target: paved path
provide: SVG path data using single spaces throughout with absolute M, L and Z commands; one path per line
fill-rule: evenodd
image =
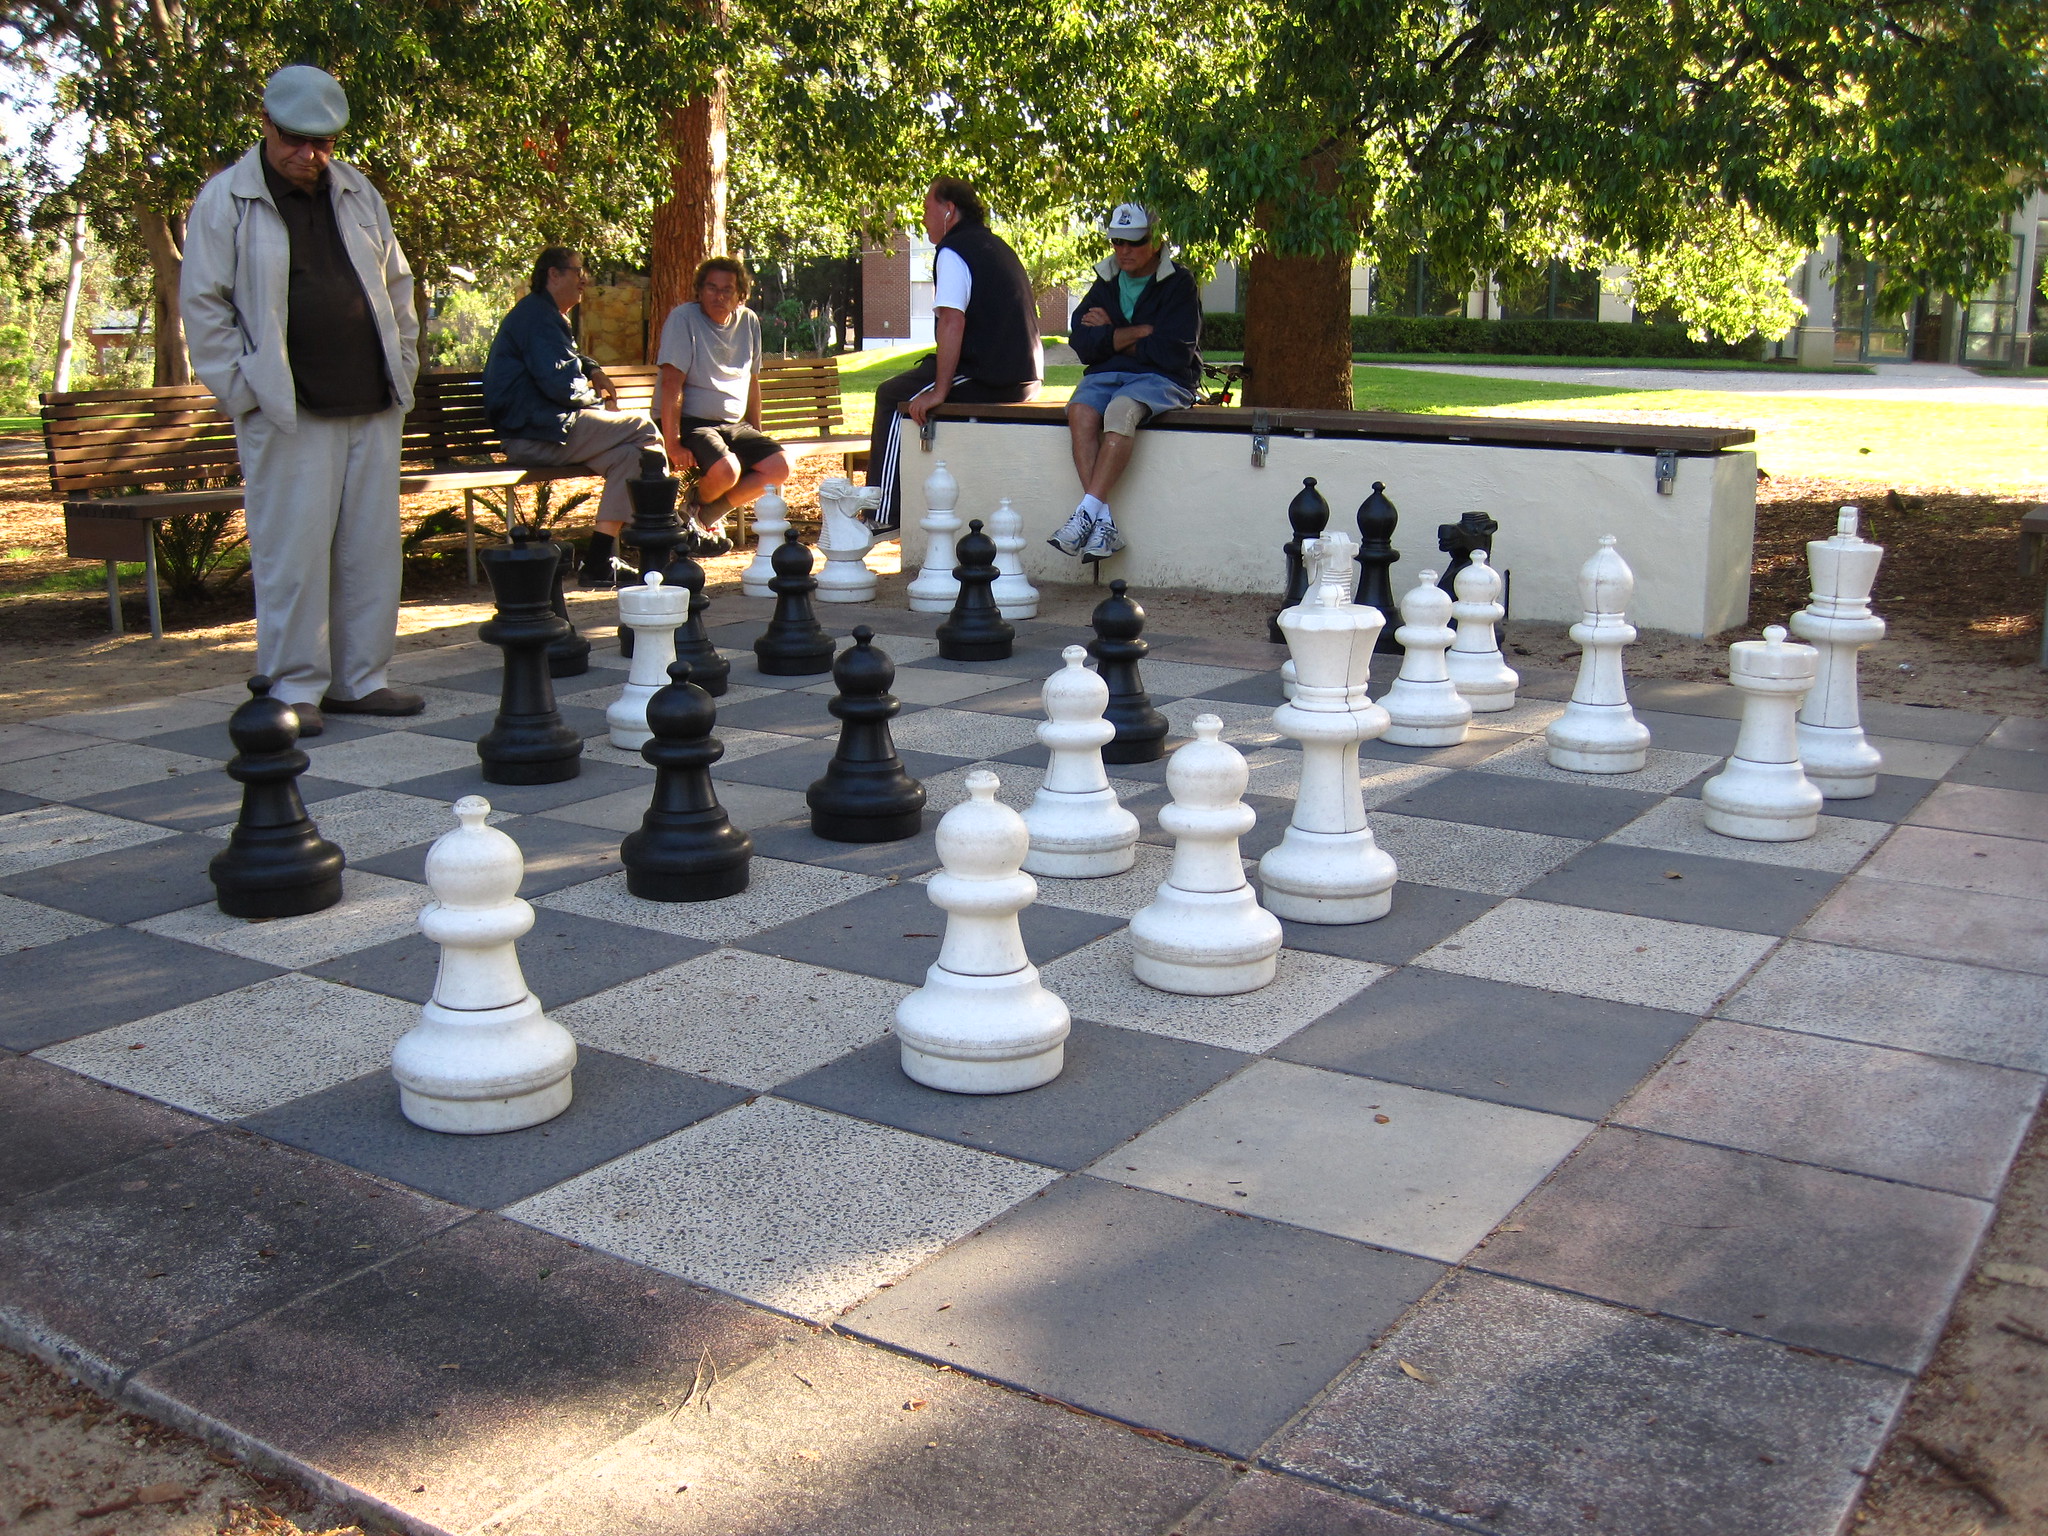
M 1810 398 L 1940 402 L 1960 404 L 2036 404 L 2048 408 L 2048 378 L 1997 380 L 1960 367 L 1936 364 L 1876 364 L 1874 374 L 1796 374 L 1766 371 L 1745 372 L 1627 367 L 1582 367 L 1496 366 L 1418 362 L 1369 365 L 1518 381 L 1535 381 L 1658 390 L 1666 389 L 1797 396 Z

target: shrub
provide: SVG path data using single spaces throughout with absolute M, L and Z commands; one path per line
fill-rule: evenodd
M 1676 359 L 1762 359 L 1763 338 L 1754 335 L 1738 343 L 1692 340 L 1681 325 L 1559 320 L 1482 320 L 1451 317 L 1420 317 L 1378 314 L 1351 317 L 1352 351 L 1366 353 L 1490 353 L 1516 355 Z M 1243 315 L 1219 311 L 1204 315 L 1203 346 L 1220 352 L 1243 350 Z

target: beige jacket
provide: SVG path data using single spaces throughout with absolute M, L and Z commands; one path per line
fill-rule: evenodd
M 284 431 L 297 430 L 296 389 L 286 347 L 290 247 L 288 231 L 273 202 L 263 174 L 260 142 L 233 166 L 211 178 L 198 194 L 188 218 L 181 280 L 181 300 L 187 343 L 194 369 L 225 411 L 237 418 L 256 408 Z M 374 187 L 353 167 L 334 160 L 328 168 L 337 224 L 369 302 L 382 344 L 396 407 L 410 410 L 417 367 L 418 328 L 411 270 L 396 240 L 386 205 Z

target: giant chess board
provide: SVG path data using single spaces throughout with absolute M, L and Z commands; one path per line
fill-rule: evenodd
M 1400 866 L 1391 915 L 1353 927 L 1288 924 L 1275 983 L 1235 998 L 1172 997 L 1133 980 L 1124 927 L 1166 873 L 1165 762 L 1108 770 L 1145 829 L 1135 869 L 1107 880 L 1044 879 L 1021 924 L 1031 958 L 1076 1018 L 1061 1077 L 1028 1094 L 967 1098 L 919 1088 L 900 1072 L 891 1015 L 939 953 L 933 828 L 979 765 L 1023 808 L 1043 771 L 1038 688 L 1085 629 L 1023 620 L 1009 661 L 940 661 L 930 617 L 872 605 L 820 608 L 837 635 L 866 622 L 897 664 L 895 744 L 931 797 L 921 837 L 862 847 L 812 837 L 802 796 L 833 750 L 829 678 L 761 676 L 747 647 L 772 605 L 723 595 L 707 616 L 734 669 L 719 711 L 718 794 L 756 849 L 750 889 L 720 902 L 659 906 L 628 895 L 617 846 L 645 812 L 653 771 L 603 738 L 625 664 L 610 641 L 557 694 L 587 746 L 578 778 L 537 788 L 484 785 L 473 745 L 495 710 L 498 653 L 470 644 L 403 657 L 393 676 L 429 699 L 414 720 L 330 719 L 301 786 L 314 818 L 349 857 L 344 903 L 311 916 L 248 924 L 217 913 L 205 869 L 236 813 L 226 688 L 44 721 L 0 733 L 0 1040 L 13 1204 L 0 1204 L 0 1318 L 16 1340 L 365 1493 L 427 1528 L 565 1531 L 627 1438 L 683 1397 L 697 1351 L 665 1333 L 678 1309 L 718 1309 L 725 1374 L 819 1325 L 1046 1411 L 1046 1478 L 1009 1520 L 900 1528 L 1037 1531 L 1036 1499 L 1061 1531 L 1170 1531 L 1204 1499 L 1214 1531 L 1311 1529 L 1290 1499 L 1344 1501 L 1348 1531 L 1832 1532 L 1937 1338 L 2048 1072 L 2042 927 L 1995 796 L 2048 790 L 2038 730 L 1979 714 L 1872 705 L 1865 718 L 1888 763 L 1874 798 L 1832 802 L 1810 841 L 1738 843 L 1703 828 L 1698 791 L 1734 744 L 1737 696 L 1715 684 L 1637 683 L 1632 697 L 1654 740 L 1644 771 L 1596 778 L 1548 767 L 1541 736 L 1572 680 L 1541 674 L 1455 748 L 1363 747 L 1373 831 Z M 469 793 L 522 848 L 538 923 L 519 945 L 528 984 L 581 1045 L 574 1104 L 558 1121 L 498 1137 L 436 1136 L 401 1119 L 388 1058 L 433 987 L 436 950 L 417 930 L 425 851 Z M 1211 712 L 1250 762 L 1251 860 L 1277 841 L 1293 808 L 1300 752 L 1272 726 L 1283 647 L 1154 632 L 1143 678 L 1180 738 Z M 893 1475 L 944 1503 L 954 1400 L 934 1393 Z M 1166 1472 L 1116 1481 L 1093 1456 L 1097 1417 L 1146 1430 Z M 576 1373 L 619 1353 L 672 1356 L 669 1394 Z M 436 1422 L 379 1420 L 352 1371 Z M 483 1326 L 511 1275 L 551 1299 Z M 829 1449 L 776 1464 L 811 1487 L 833 1474 Z M 692 1530 L 613 1504 L 610 1530 Z M 543 1290 L 553 1262 L 604 1293 Z M 503 1400 L 534 1394 L 515 1452 Z

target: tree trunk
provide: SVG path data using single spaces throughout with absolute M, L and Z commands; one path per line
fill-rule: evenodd
M 1263 250 L 1254 252 L 1249 262 L 1249 286 L 1244 319 L 1245 379 L 1243 405 L 1281 408 L 1351 410 L 1350 257 L 1343 255 L 1282 257 Z
M 184 216 L 168 217 L 151 209 L 137 209 L 137 224 L 152 267 L 154 383 L 159 387 L 191 383 L 191 372 L 183 332 L 179 293 L 184 227 Z
M 670 149 L 671 197 L 656 209 L 652 228 L 648 319 L 650 336 L 658 337 L 671 307 L 694 299 L 693 280 L 699 263 L 711 256 L 726 253 L 727 160 L 727 91 L 722 79 L 711 92 L 693 98 L 670 115 L 663 132 Z
M 70 391 L 77 315 L 85 258 L 84 250 L 87 225 L 86 213 L 81 209 L 76 215 L 70 244 L 67 282 L 59 326 L 58 342 L 53 371 L 52 389 L 56 394 Z

